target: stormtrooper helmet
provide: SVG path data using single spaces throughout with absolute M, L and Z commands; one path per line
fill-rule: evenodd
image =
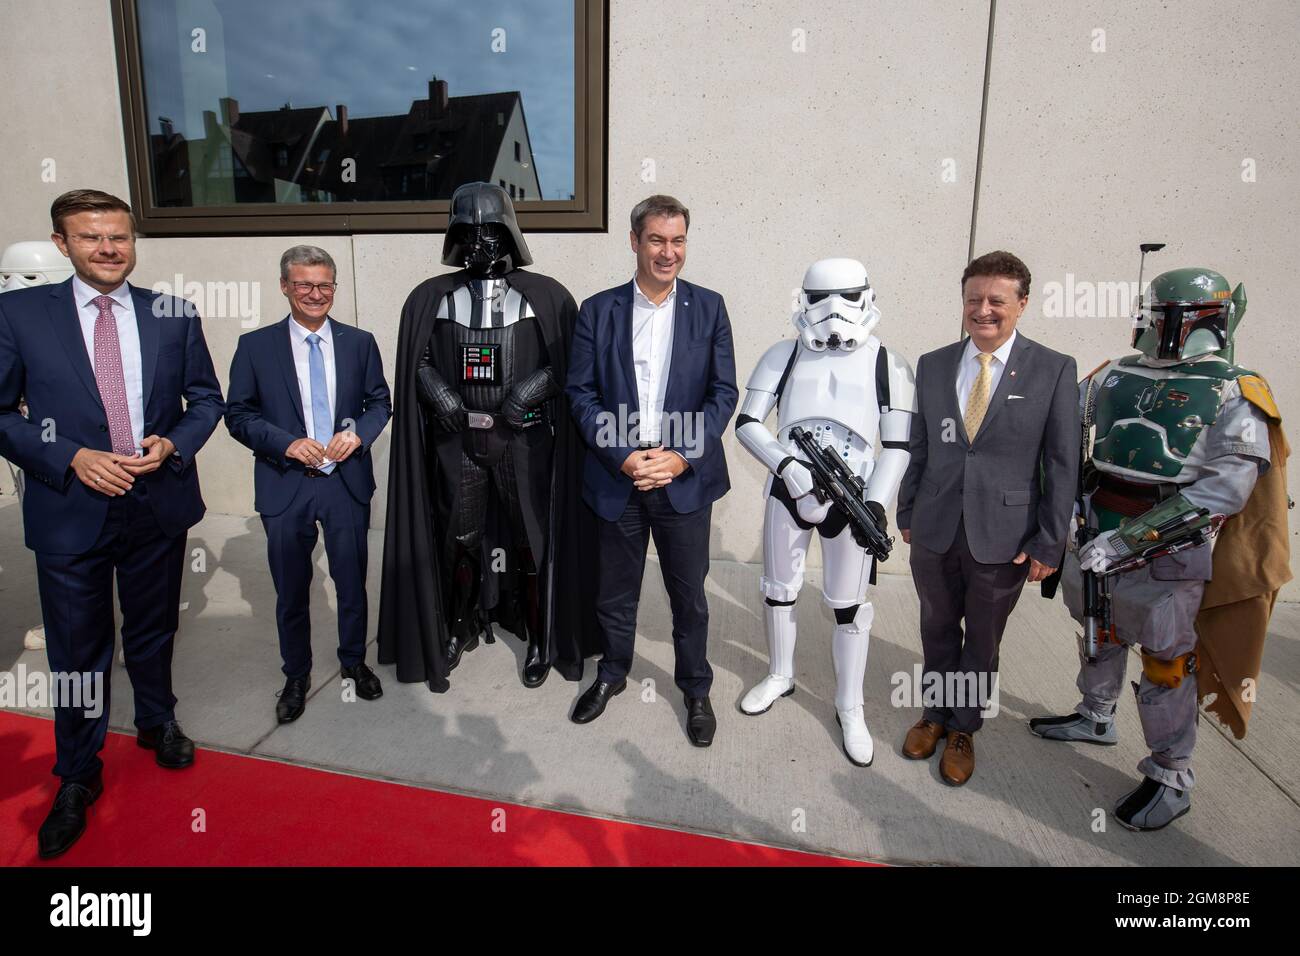
M 71 277 L 74 271 L 69 259 L 62 255 L 55 244 L 49 240 L 16 242 L 8 246 L 0 256 L 0 293 L 18 289 L 57 283 Z
M 842 349 L 852 350 L 864 344 L 881 317 L 874 303 L 875 293 L 869 283 L 866 270 L 862 263 L 849 258 L 831 258 L 817 261 L 809 267 L 803 279 L 799 310 L 793 315 L 793 323 L 805 347 L 813 351 Z

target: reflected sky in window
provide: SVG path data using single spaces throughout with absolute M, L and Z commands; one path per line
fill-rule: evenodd
M 429 97 L 429 79 L 446 80 L 450 97 L 509 91 L 519 91 L 544 199 L 568 199 L 574 188 L 574 5 L 572 0 L 485 0 L 469 3 L 446 0 L 315 0 L 303 4 L 281 0 L 138 0 L 150 134 L 163 132 L 160 116 L 170 119 L 175 132 L 192 140 L 204 136 L 202 111 L 216 111 L 221 96 L 237 99 L 241 112 L 275 110 L 290 102 L 294 108 L 325 107 L 333 115 L 338 104 L 345 104 L 351 119 L 407 113 L 413 101 Z

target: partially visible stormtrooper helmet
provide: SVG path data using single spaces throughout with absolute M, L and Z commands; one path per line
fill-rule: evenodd
M 846 258 L 831 258 L 817 261 L 809 267 L 803 279 L 799 310 L 793 315 L 793 322 L 805 347 L 814 351 L 841 349 L 852 350 L 864 344 L 881 317 L 874 303 L 875 293 L 869 284 L 865 267 L 858 261 Z
M 74 271 L 70 260 L 61 254 L 56 245 L 49 240 L 17 242 L 8 246 L 0 256 L 0 292 L 12 291 L 17 289 L 59 283 L 71 277 Z

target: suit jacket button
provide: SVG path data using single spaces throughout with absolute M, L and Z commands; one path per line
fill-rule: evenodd
M 102 432 L 106 432 L 108 430 L 107 425 L 102 424 L 98 426 L 100 431 Z

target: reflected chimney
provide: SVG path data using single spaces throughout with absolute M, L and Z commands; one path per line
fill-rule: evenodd
M 231 127 L 235 126 L 238 122 L 240 114 L 238 101 L 230 97 L 223 97 L 219 99 L 220 113 L 223 125 Z
M 439 80 L 435 75 L 428 83 L 431 116 L 437 117 L 444 115 L 447 110 L 449 96 L 447 80 Z
M 342 104 L 336 105 L 336 114 L 340 136 L 347 136 L 349 127 L 348 120 L 348 110 L 346 105 Z

